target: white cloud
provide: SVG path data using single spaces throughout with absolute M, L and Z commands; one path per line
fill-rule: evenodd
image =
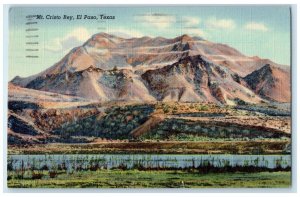
M 182 16 L 182 21 L 184 25 L 189 26 L 194 26 L 198 25 L 201 21 L 201 19 L 196 17 L 184 16 L 183 18 Z
M 141 32 L 136 30 L 123 28 L 124 27 L 119 27 L 121 28 L 114 28 L 109 30 L 111 31 L 107 32 L 107 33 L 124 38 L 142 37 L 145 35 Z M 151 35 L 146 35 L 149 36 Z
M 79 27 L 68 33 L 63 37 L 61 38 L 56 38 L 47 43 L 45 49 L 52 52 L 58 52 L 60 51 L 64 53 L 67 52 L 73 48 L 81 45 L 90 38 L 91 35 L 87 29 L 82 27 Z
M 236 26 L 236 24 L 234 20 L 230 19 L 217 19 L 216 17 L 212 17 L 208 19 L 205 23 L 205 24 L 208 28 L 225 29 L 234 29 Z
M 268 31 L 268 29 L 263 23 L 251 22 L 249 23 L 247 23 L 244 27 L 245 29 L 250 30 L 262 31 L 264 32 Z
M 153 14 L 147 14 L 139 16 L 136 16 L 135 19 L 136 21 L 144 23 L 146 25 L 150 25 L 157 28 L 166 28 L 170 26 L 172 24 L 176 22 L 176 18 L 174 16 L 170 15 L 155 13 L 151 13 Z
M 82 27 L 77 27 L 79 28 L 76 28 L 72 31 L 67 33 L 66 35 L 61 38 L 55 38 L 47 42 L 45 48 L 48 51 L 57 53 L 58 52 L 65 54 L 75 47 L 83 45 L 92 35 L 87 29 Z M 139 31 L 131 29 L 127 29 L 122 27 L 118 27 L 116 28 L 110 28 L 103 32 L 124 38 L 141 37 L 145 35 Z M 101 33 L 99 32 L 94 32 L 97 33 Z
M 188 28 L 184 30 L 186 34 L 190 35 L 191 36 L 197 36 L 204 37 L 206 35 L 204 31 L 200 29 L 192 28 Z

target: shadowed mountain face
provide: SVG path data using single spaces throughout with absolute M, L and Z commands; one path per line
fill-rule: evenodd
M 290 73 L 289 71 L 278 68 L 269 64 L 266 64 L 265 66 L 259 69 L 248 75 L 244 78 L 247 83 L 254 91 L 256 93 L 265 98 L 281 102 L 290 102 Z
M 17 86 L 61 94 L 75 96 L 91 100 L 102 101 L 122 100 L 127 101 L 140 101 L 145 102 L 158 100 L 163 101 L 204 102 L 223 103 L 232 104 L 241 100 L 251 103 L 258 103 L 265 99 L 282 102 L 290 102 L 290 74 L 287 66 L 279 65 L 268 60 L 255 57 L 247 57 L 236 50 L 226 45 L 210 42 L 201 38 L 185 35 L 171 39 L 159 37 L 153 38 L 147 37 L 126 39 L 103 33 L 93 36 L 82 45 L 73 49 L 61 60 L 46 70 L 36 75 L 25 78 L 16 77 L 11 82 Z
M 218 102 L 225 103 L 229 103 L 237 98 L 241 99 L 248 102 L 259 102 L 260 98 L 255 95 L 244 86 L 245 82 L 237 75 L 227 68 L 210 63 L 199 55 L 190 57 L 189 56 L 180 60 L 176 63 L 159 69 L 146 71 L 142 76 L 151 92 L 158 100 L 169 101 L 193 102 L 197 101 L 202 102 L 210 102 L 214 103 Z

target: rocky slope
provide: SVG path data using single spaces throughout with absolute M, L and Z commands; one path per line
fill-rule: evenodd
M 248 75 L 244 78 L 247 83 L 254 91 L 256 93 L 265 98 L 281 102 L 290 102 L 290 97 L 291 97 L 290 93 L 291 85 L 290 76 L 290 72 L 274 66 L 269 64 L 266 64 L 266 65 L 259 69 Z
M 153 95 L 159 100 L 166 101 L 196 102 L 226 103 L 230 103 L 235 101 L 236 98 L 251 103 L 256 103 L 262 100 L 245 86 L 245 82 L 238 75 L 227 68 L 211 63 L 199 55 L 196 56 L 188 56 L 171 65 L 159 69 L 146 71 L 146 72 L 140 76 L 145 80 L 148 87 Z

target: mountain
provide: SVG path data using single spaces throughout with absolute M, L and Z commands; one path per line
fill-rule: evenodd
M 228 68 L 211 63 L 201 56 L 199 54 L 195 56 L 188 56 L 171 65 L 159 69 L 146 71 L 142 76 L 150 90 L 157 99 L 157 100 L 170 101 L 195 102 L 195 101 L 204 102 L 210 102 L 214 103 L 218 102 L 223 103 L 229 103 L 233 101 L 237 98 L 241 99 L 247 102 L 252 102 L 256 103 L 262 100 L 242 84 L 246 83 L 237 75 L 230 70 Z
M 290 76 L 290 72 L 269 64 L 266 64 L 266 65 L 259 69 L 246 76 L 244 79 L 254 92 L 258 94 L 264 98 L 273 100 L 281 102 L 290 102 L 290 96 L 291 98 L 290 91 L 291 88 L 290 83 L 291 85 Z
M 81 46 L 74 48 L 56 64 L 42 72 L 26 78 L 16 77 L 10 83 L 25 88 L 67 95 L 97 101 L 110 101 L 114 100 L 147 102 L 159 100 L 164 101 L 203 102 L 223 103 L 232 104 L 240 100 L 252 103 L 258 103 L 265 99 L 275 101 L 290 102 L 290 95 L 289 88 L 282 92 L 280 88 L 288 86 L 278 79 L 286 78 L 289 83 L 289 71 L 287 66 L 279 65 L 269 60 L 246 56 L 235 49 L 223 44 L 210 42 L 199 37 L 192 37 L 184 35 L 171 39 L 160 37 L 152 38 L 148 37 L 134 38 L 127 39 L 104 33 L 94 35 Z M 268 73 L 269 79 L 264 80 L 263 70 L 268 65 L 272 65 L 273 71 Z M 261 73 L 262 77 L 256 80 L 257 72 Z M 260 80 L 258 84 L 250 82 Z M 262 90 L 262 84 L 267 84 Z
M 41 90 L 48 92 L 53 92 L 61 94 L 64 94 L 81 97 L 93 100 L 103 101 L 116 100 L 130 100 L 153 101 L 155 100 L 149 93 L 147 89 L 139 78 L 140 77 L 136 75 L 130 70 L 125 69 L 119 70 L 104 70 L 97 68 L 91 65 L 89 68 L 71 73 L 69 71 L 65 71 L 61 73 L 43 76 L 38 77 L 26 85 L 26 88 Z

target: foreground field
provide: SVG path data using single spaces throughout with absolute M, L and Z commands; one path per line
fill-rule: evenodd
M 15 188 L 82 188 L 86 187 L 95 188 L 174 188 L 183 187 L 187 188 L 268 187 L 289 187 L 291 183 L 290 178 L 291 126 L 289 109 L 281 105 L 257 105 L 245 104 L 236 106 L 196 103 L 167 103 L 163 102 L 151 103 L 96 103 L 83 106 L 60 108 L 47 108 L 20 101 L 11 101 L 9 114 L 8 147 L 8 187 Z
M 274 188 L 279 187 L 283 188 L 290 187 L 291 183 L 291 172 L 270 172 L 248 173 L 234 172 L 236 173 L 216 173 L 200 174 L 197 172 L 169 171 L 149 171 L 129 170 L 125 171 L 121 170 L 101 170 L 99 171 L 85 171 L 72 174 L 59 174 L 55 179 L 46 178 L 38 180 L 12 179 L 8 180 L 8 187 L 13 188 L 91 188 L 180 188 L 178 187 L 187 188 L 226 188 L 230 187 L 233 188 L 237 187 L 246 188 Z

